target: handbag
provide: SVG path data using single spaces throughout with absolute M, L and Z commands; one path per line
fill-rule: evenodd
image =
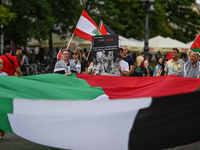
M 13 65 L 14 69 L 15 69 L 14 65 L 13 61 L 6 55 L 5 55 Z M 18 75 L 16 71 L 16 69 L 15 71 L 15 76 L 18 77 Z

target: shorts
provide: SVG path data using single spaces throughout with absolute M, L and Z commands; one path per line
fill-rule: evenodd
M 146 69 L 147 68 L 143 68 L 143 73 L 146 74 L 144 75 L 149 74 Z

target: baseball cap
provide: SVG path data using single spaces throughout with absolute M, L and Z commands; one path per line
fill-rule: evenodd
M 82 50 L 81 47 L 76 47 L 75 50 L 80 50 L 78 51 Z

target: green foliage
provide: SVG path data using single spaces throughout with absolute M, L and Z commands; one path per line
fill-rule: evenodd
M 197 35 L 197 34 L 200 29 L 200 16 L 194 11 L 193 11 L 191 6 L 192 6 L 195 1 L 196 0 L 178 0 L 174 1 L 170 0 L 160 0 L 158 1 L 164 8 L 164 10 L 167 15 L 166 19 L 165 20 L 167 23 L 168 28 L 169 28 L 173 31 L 173 35 L 169 36 L 171 37 L 184 42 L 188 42 L 194 40 Z
M 64 34 L 68 31 L 69 31 L 73 32 L 74 28 L 75 27 L 80 16 L 82 11 L 82 9 L 80 5 L 80 1 L 78 0 L 48 0 L 49 3 L 51 7 L 52 12 L 51 14 L 55 20 L 54 26 L 52 26 L 52 30 L 51 31 L 56 33 L 59 34 Z
M 10 13 L 9 9 L 1 5 L 0 6 L 0 25 L 6 26 L 16 18 L 16 14 L 12 13 Z
M 10 10 L 0 7 L 1 24 L 8 25 L 3 30 L 6 37 L 11 37 L 18 45 L 26 45 L 28 38 L 32 37 L 41 41 L 48 39 L 52 32 L 63 35 L 69 31 L 72 33 L 84 8 L 89 15 L 98 25 L 101 20 L 105 23 L 116 33 L 128 37 L 132 37 L 141 40 L 144 36 L 145 18 L 145 14 L 142 8 L 141 0 L 8 0 L 12 4 L 7 6 Z M 192 10 L 191 6 L 194 0 L 155 0 L 154 4 L 155 11 L 149 15 L 149 38 L 159 35 L 166 37 L 168 36 L 172 38 L 186 42 L 193 40 L 200 29 L 200 16 Z M 10 11 L 10 13 L 5 13 Z M 11 20 L 15 21 L 10 22 Z
M 142 5 L 141 0 L 82 0 L 83 6 L 87 13 L 91 16 L 93 20 L 97 23 L 101 20 L 105 23 L 116 33 L 122 35 L 126 37 L 133 37 L 140 40 L 144 37 L 145 18 L 145 14 L 143 10 L 142 9 Z M 153 37 L 157 35 L 166 36 L 172 36 L 173 34 L 172 30 L 168 27 L 166 21 L 165 22 L 166 15 L 165 13 L 162 5 L 156 2 L 154 3 L 155 10 L 153 14 L 150 14 L 149 19 L 149 27 L 150 37 Z
M 22 45 L 26 45 L 28 41 L 28 38 L 32 37 L 40 41 L 48 38 L 48 34 L 47 34 L 51 27 L 54 21 L 53 17 L 51 15 L 51 9 L 49 3 L 45 0 L 8 0 L 13 4 L 9 6 L 9 8 L 11 12 L 16 14 L 17 17 L 18 18 L 3 29 L 4 34 L 6 37 L 10 37 L 15 43 L 15 44 Z

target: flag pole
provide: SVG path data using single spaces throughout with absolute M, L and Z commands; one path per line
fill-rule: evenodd
M 90 54 L 92 48 L 92 44 L 91 44 L 89 52 L 87 56 L 87 61 Z M 101 25 L 102 20 L 101 20 L 99 26 L 100 29 Z
M 90 54 L 92 48 L 92 44 L 91 43 L 90 49 L 87 56 L 87 61 Z
M 68 44 L 66 49 L 68 49 L 71 42 L 74 35 L 74 33 L 73 33 Z

